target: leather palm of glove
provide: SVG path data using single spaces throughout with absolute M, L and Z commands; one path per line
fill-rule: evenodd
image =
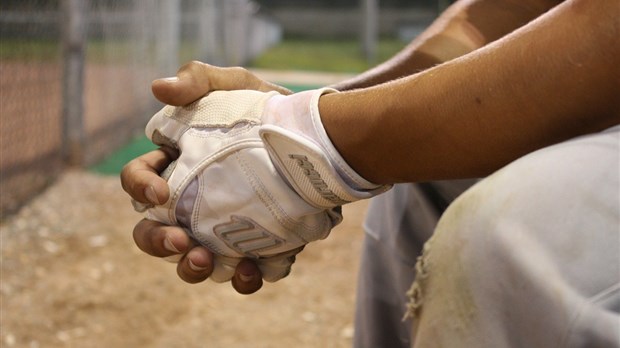
M 266 281 L 275 281 L 288 275 L 295 256 L 307 243 L 327 237 L 331 229 L 342 221 L 340 205 L 373 196 L 389 189 L 366 181 L 348 166 L 331 143 L 322 125 L 318 111 L 318 100 L 322 94 L 336 92 L 330 89 L 321 89 L 285 96 L 274 92 L 266 93 L 246 90 L 234 91 L 216 91 L 185 107 L 166 106 L 151 119 L 146 128 L 146 134 L 155 144 L 179 149 L 180 157 L 161 174 L 168 182 L 172 194 L 164 205 L 143 207 L 138 211 L 148 209 L 147 218 L 167 224 L 182 226 L 189 235 L 214 253 L 214 270 L 210 278 L 218 283 L 230 280 L 239 261 L 243 258 L 254 259 Z

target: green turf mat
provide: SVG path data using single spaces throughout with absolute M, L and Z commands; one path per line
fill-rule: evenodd
M 299 92 L 306 90 L 321 88 L 321 86 L 307 85 L 286 85 L 285 87 L 296 93 Z
M 153 144 L 144 136 L 133 140 L 128 144 L 112 154 L 99 163 L 89 168 L 93 171 L 100 174 L 109 175 L 118 175 L 122 169 L 124 165 L 134 158 L 140 155 L 158 148 Z M 320 88 L 317 86 L 303 85 L 287 85 L 285 86 L 295 92 L 317 88 Z
M 124 165 L 134 158 L 140 155 L 153 150 L 157 148 L 145 135 L 134 140 L 109 156 L 101 162 L 91 167 L 91 170 L 97 173 L 108 175 L 118 175 Z

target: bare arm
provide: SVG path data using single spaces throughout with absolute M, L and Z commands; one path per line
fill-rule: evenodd
M 531 21 L 562 1 L 560 0 L 461 0 L 452 5 L 423 32 L 400 52 L 389 60 L 366 72 L 348 80 L 339 83 L 331 87 L 342 91 L 351 89 L 368 87 L 414 74 L 436 65 L 464 55 L 500 38 Z
M 484 176 L 528 152 L 582 134 L 598 131 L 620 122 L 619 91 L 620 74 L 616 62 L 620 52 L 618 41 L 620 34 L 620 9 L 615 1 L 570 0 L 558 6 L 524 27 L 485 47 L 462 57 L 412 76 L 373 87 L 324 96 L 319 103 L 322 119 L 330 138 L 350 165 L 369 180 L 379 183 L 402 182 Z

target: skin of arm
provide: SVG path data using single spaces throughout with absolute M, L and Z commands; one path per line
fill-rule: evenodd
M 350 165 L 368 180 L 378 183 L 408 182 L 485 176 L 513 160 L 532 151 L 579 135 L 598 131 L 620 123 L 619 90 L 620 75 L 616 61 L 620 53 L 618 41 L 620 34 L 620 8 L 615 1 L 569 0 L 501 39 L 461 57 L 414 75 L 368 88 L 326 95 L 321 98 L 319 105 L 322 121 L 333 143 Z
M 561 2 L 554 0 L 462 0 L 455 3 L 444 12 L 420 35 L 395 56 L 378 66 L 348 80 L 339 83 L 331 87 L 342 91 L 368 87 L 414 74 L 436 65 L 450 60 L 471 52 L 502 37 L 539 16 Z

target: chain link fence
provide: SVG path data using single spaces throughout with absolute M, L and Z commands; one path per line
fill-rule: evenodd
M 144 124 L 159 106 L 150 93 L 150 83 L 154 78 L 174 75 L 179 65 L 193 59 L 205 61 L 217 65 L 241 65 L 264 49 L 280 40 L 281 32 L 278 25 L 259 12 L 256 3 L 246 0 L 2 0 L 0 8 L 0 217 L 10 214 L 52 182 L 68 165 L 87 166 L 97 162 L 141 133 Z

